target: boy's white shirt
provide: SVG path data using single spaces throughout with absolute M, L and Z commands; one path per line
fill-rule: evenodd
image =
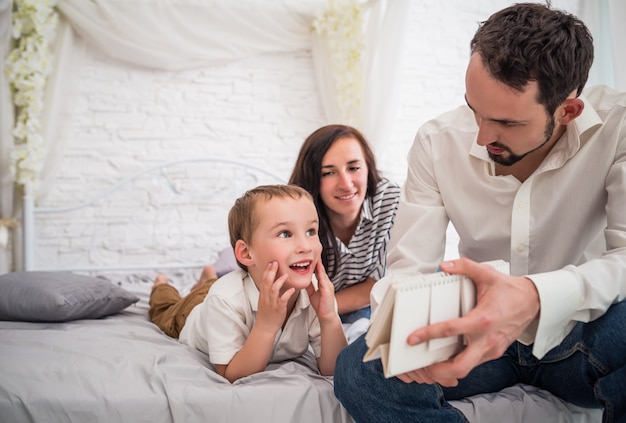
M 228 364 L 234 355 L 241 349 L 249 335 L 256 320 L 256 313 L 258 309 L 259 291 L 250 275 L 241 268 L 225 275 L 214 283 L 204 301 L 193 309 L 189 315 L 179 337 L 179 341 L 208 354 L 211 363 L 224 365 Z M 277 332 L 270 362 L 278 362 L 297 357 L 305 353 L 310 345 L 318 358 L 321 352 L 321 334 L 318 316 L 311 305 L 306 290 L 302 288 L 295 307 L 284 328 Z

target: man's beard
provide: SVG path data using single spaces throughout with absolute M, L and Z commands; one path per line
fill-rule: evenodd
M 539 149 L 545 145 L 551 138 L 554 132 L 555 126 L 555 122 L 554 118 L 551 118 L 546 125 L 544 132 L 545 139 L 539 146 L 521 155 L 517 155 L 512 152 L 508 147 L 500 144 L 497 141 L 490 144 L 509 153 L 506 157 L 502 155 L 496 155 L 489 152 L 488 153 L 489 156 L 494 162 L 503 166 L 510 166 L 518 162 L 531 153 Z

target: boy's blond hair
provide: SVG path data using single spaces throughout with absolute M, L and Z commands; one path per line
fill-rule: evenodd
M 308 198 L 313 204 L 313 199 L 308 191 L 296 185 L 262 185 L 249 190 L 236 200 L 228 215 L 228 222 L 230 241 L 233 250 L 237 241 L 242 240 L 249 244 L 251 240 L 254 230 L 258 227 L 259 221 L 256 211 L 256 207 L 260 201 L 267 201 L 273 198 L 286 198 L 299 199 L 303 197 Z M 237 261 L 238 266 L 247 272 L 247 266 L 246 266 Z

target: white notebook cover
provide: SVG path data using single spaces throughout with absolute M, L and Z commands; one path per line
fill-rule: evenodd
M 407 340 L 410 333 L 423 326 L 463 316 L 474 307 L 476 300 L 475 286 L 471 279 L 460 275 L 452 275 L 442 272 L 421 275 L 392 275 L 393 279 L 381 303 L 366 335 L 366 342 L 369 348 L 362 361 L 381 359 L 386 378 L 427 366 L 436 362 L 446 360 L 460 351 L 463 346 L 462 336 L 455 336 L 439 339 L 434 339 L 428 342 L 413 346 L 408 345 Z M 509 274 L 509 266 L 507 262 L 500 260 L 485 262 L 503 273 Z

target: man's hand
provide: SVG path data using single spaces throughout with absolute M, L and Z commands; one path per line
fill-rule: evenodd
M 499 272 L 487 264 L 480 264 L 465 258 L 442 263 L 440 269 L 451 274 L 462 274 L 473 280 L 476 284 L 477 300 L 476 307 L 463 317 L 438 323 L 421 328 L 410 334 L 407 341 L 409 345 L 416 345 L 434 339 L 457 335 L 464 335 L 467 345 L 459 354 L 446 361 L 441 362 L 397 376 L 403 382 L 438 383 L 444 386 L 457 386 L 458 380 L 468 375 L 471 370 L 482 363 L 501 357 L 507 347 L 517 339 L 534 319 L 538 317 L 540 306 L 539 296 L 533 283 L 528 278 L 511 276 Z

